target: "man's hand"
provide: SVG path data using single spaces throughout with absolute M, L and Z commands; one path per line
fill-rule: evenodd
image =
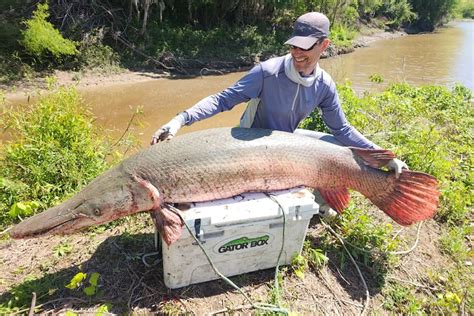
M 153 145 L 161 141 L 168 140 L 172 139 L 176 134 L 181 127 L 185 124 L 185 116 L 181 113 L 180 113 L 170 121 L 155 132 L 153 136 L 152 135 L 151 145 Z
M 406 163 L 398 159 L 395 158 L 391 160 L 385 165 L 388 169 L 393 170 L 395 171 L 396 177 L 397 178 L 398 178 L 402 171 L 402 169 L 409 169 Z

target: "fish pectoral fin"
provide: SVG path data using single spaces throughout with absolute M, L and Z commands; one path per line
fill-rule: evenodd
M 150 198 L 152 202 L 151 210 L 152 209 L 157 209 L 161 208 L 161 204 L 162 202 L 160 194 L 157 188 L 150 182 L 135 175 L 131 177 L 138 183 L 146 189 Z
M 341 214 L 348 205 L 350 200 L 350 196 L 349 191 L 345 188 L 336 188 L 334 189 L 318 189 L 322 197 L 330 207 L 336 211 Z
M 371 167 L 378 168 L 385 166 L 388 162 L 396 157 L 396 156 L 392 151 L 383 149 L 372 149 L 360 148 L 350 147 L 353 153 L 357 154 L 361 158 L 362 158 L 365 163 Z
M 168 246 L 178 240 L 181 236 L 183 223 L 181 217 L 173 211 L 165 207 L 160 207 L 162 208 L 152 210 L 151 215 L 156 228 L 160 234 L 162 238 Z

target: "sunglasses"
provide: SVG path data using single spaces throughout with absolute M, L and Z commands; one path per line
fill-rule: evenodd
M 290 44 L 290 49 L 294 49 L 292 50 L 298 49 L 302 51 L 305 51 L 306 52 L 311 50 L 316 46 L 323 42 L 324 39 L 319 39 L 321 40 L 316 41 L 316 43 L 315 43 L 310 47 L 306 49 L 301 48 L 297 46 L 291 45 Z

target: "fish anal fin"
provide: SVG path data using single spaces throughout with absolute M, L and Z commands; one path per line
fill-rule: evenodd
M 371 167 L 378 168 L 385 166 L 388 162 L 396 157 L 396 156 L 392 151 L 383 149 L 372 149 L 360 148 L 350 147 L 353 153 L 362 158 L 365 163 Z
M 349 205 L 350 197 L 349 191 L 345 188 L 335 188 L 333 189 L 318 189 L 322 197 L 330 207 L 336 211 L 341 214 L 344 210 Z

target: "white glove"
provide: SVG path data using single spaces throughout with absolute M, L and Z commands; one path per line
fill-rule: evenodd
M 398 178 L 402 171 L 402 169 L 409 169 L 406 163 L 398 159 L 395 158 L 391 160 L 384 166 L 391 170 L 394 170 L 396 175 L 396 178 Z
M 152 146 L 160 141 L 169 140 L 174 137 L 180 128 L 186 123 L 186 119 L 185 115 L 186 114 L 180 113 L 170 121 L 155 132 L 152 137 L 151 144 Z

